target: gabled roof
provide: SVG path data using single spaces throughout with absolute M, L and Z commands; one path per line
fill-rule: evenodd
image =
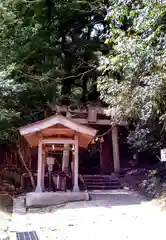
M 42 134 L 43 138 L 57 138 L 57 134 L 59 137 L 60 135 L 66 138 L 74 139 L 73 138 L 74 136 L 77 131 L 79 143 L 80 146 L 87 147 L 87 146 L 95 136 L 97 132 L 97 130 L 93 128 L 77 123 L 71 119 L 68 118 L 61 115 L 55 115 L 40 121 L 24 126 L 20 128 L 20 134 L 24 136 L 31 146 L 38 146 L 39 136 L 38 132 Z
M 55 115 L 53 116 L 52 116 L 43 120 L 24 126 L 20 128 L 20 134 L 23 135 L 31 134 L 48 128 L 53 126 L 57 124 L 60 124 L 68 128 L 80 133 L 86 134 L 91 136 L 95 136 L 97 132 L 97 130 L 90 127 L 84 126 L 86 125 L 79 124 L 68 118 L 61 115 Z

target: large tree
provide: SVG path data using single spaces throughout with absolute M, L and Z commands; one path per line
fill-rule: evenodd
M 1 96 L 3 103 L 2 115 L 4 123 L 8 122 L 6 127 L 0 123 L 0 135 L 7 138 L 8 134 L 4 134 L 7 128 L 9 130 L 22 124 L 40 119 L 42 117 L 43 107 L 48 101 L 56 103 L 69 104 L 80 104 L 89 101 L 95 101 L 99 98 L 96 89 L 96 81 L 98 74 L 97 68 L 98 64 L 97 51 L 105 52 L 107 50 L 104 43 L 105 39 L 103 32 L 106 32 L 107 24 L 104 19 L 106 14 L 105 2 L 95 0 L 91 1 L 59 0 L 42 0 L 30 1 L 16 0 L 12 1 L 8 0 L 3 0 L 0 6 L 0 20 L 1 24 L 0 31 L 1 35 L 0 44 L 0 51 L 1 69 L 4 73 L 2 80 L 5 84 L 5 88 L 1 89 Z M 5 90 L 8 93 L 4 94 Z
M 110 0 L 110 7 L 107 12 L 106 20 L 109 24 L 109 30 L 107 33 L 107 43 L 110 48 L 109 54 L 100 58 L 100 70 L 102 74 L 98 80 L 98 88 L 102 100 L 109 104 L 110 108 L 110 116 L 112 112 L 117 122 L 126 120 L 130 127 L 130 133 L 128 137 L 129 144 L 137 150 L 142 150 L 161 147 L 165 144 L 166 138 L 165 134 L 166 98 L 166 9 L 165 3 L 150 2 L 145 0 L 136 1 Z M 113 107 L 114 111 L 111 111 Z
M 64 104 L 80 104 L 89 101 L 97 101 L 99 94 L 101 100 L 110 106 L 110 116 L 112 107 L 116 110 L 116 121 L 127 120 L 130 127 L 129 143 L 138 150 L 143 150 L 149 147 L 158 147 L 164 145 L 165 139 L 165 115 L 166 106 L 165 101 L 166 89 L 165 70 L 166 58 L 165 51 L 166 47 L 165 24 L 166 20 L 165 5 L 144 0 L 132 0 L 128 1 L 118 0 L 101 1 L 97 0 L 90 1 L 60 0 L 45 0 L 29 1 L 17 0 L 13 1 L 3 0 L 0 6 L 1 35 L 0 42 L 0 64 L 2 73 L 1 80 L 1 95 L 0 139 L 7 139 L 15 133 L 15 129 L 21 125 L 42 118 L 44 105 L 49 101 Z M 96 88 L 96 81 L 98 90 Z

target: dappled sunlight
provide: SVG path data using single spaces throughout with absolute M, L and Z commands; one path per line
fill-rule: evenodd
M 112 195 L 106 193 L 104 199 L 101 199 L 103 191 L 99 192 L 102 194 L 97 194 L 95 200 L 74 202 L 40 208 L 28 208 L 25 214 L 15 214 L 15 218 L 13 222 L 13 231 L 20 232 L 36 231 L 36 232 L 40 239 L 74 240 L 77 239 L 81 240 L 86 239 L 101 239 L 110 237 L 117 240 L 130 239 L 130 240 L 147 239 L 155 240 L 159 235 L 162 239 L 163 230 L 161 234 L 160 228 L 164 228 L 164 224 L 166 215 L 161 212 L 159 208 L 154 206 L 151 201 L 147 201 L 135 192 L 131 192 L 120 190 L 112 191 Z M 149 231 L 148 226 L 150 224 L 151 229 L 155 229 L 155 232 Z
M 0 218 L 5 217 L 3 218 L 10 217 L 11 217 L 11 213 L 9 213 L 1 207 L 0 208 Z
M 5 222 L 7 225 L 8 221 L 11 221 L 11 214 L 6 212 L 1 209 L 0 210 L 0 228 L 1 230 L 2 222 Z
M 75 225 L 77 221 L 77 223 L 86 224 L 91 224 L 96 218 L 98 223 L 107 220 L 113 215 L 115 219 L 116 218 L 120 217 L 119 214 L 121 214 L 123 209 L 124 209 L 124 200 L 120 199 L 120 200 L 113 198 L 114 199 L 100 200 L 96 201 L 78 202 L 74 202 L 57 206 L 52 206 L 40 209 L 29 209 L 27 214 L 27 218 L 30 222 L 32 221 L 39 224 L 44 226 L 46 221 L 47 221 L 47 225 L 51 226 L 53 225 L 55 226 L 68 225 L 68 221 L 72 221 Z M 142 201 L 136 201 L 136 198 L 134 203 L 134 201 L 132 201 L 130 205 L 130 201 L 126 202 L 125 203 L 125 209 L 126 211 L 130 211 L 131 213 L 136 210 L 141 202 Z
M 119 189 L 120 190 L 117 189 L 115 190 L 110 190 L 112 191 L 108 190 L 94 190 L 90 192 L 89 190 L 89 192 L 93 194 L 93 193 L 102 194 L 107 194 L 112 195 L 114 194 L 119 195 L 123 195 L 121 194 L 126 195 L 131 195 L 132 194 L 133 196 L 133 192 L 129 191 L 127 191 Z
M 8 239 L 6 238 L 8 235 L 8 233 L 11 220 L 11 215 L 12 214 L 8 213 L 2 209 L 2 206 L 0 209 L 0 239 Z
M 3 213 L 8 215 L 9 213 L 9 216 L 12 212 L 12 210 L 13 200 L 11 196 L 7 194 L 0 193 L 0 213 Z
M 140 204 L 134 204 L 129 202 L 125 205 L 123 205 L 123 200 L 121 204 L 112 204 L 107 200 L 103 201 L 97 200 L 98 201 L 80 202 L 70 203 L 59 206 L 54 206 L 41 209 L 30 209 L 27 214 L 27 226 L 30 222 L 35 228 L 39 228 L 39 226 L 50 239 L 55 239 L 55 235 L 59 239 L 86 239 L 99 239 L 110 236 L 113 237 L 118 240 L 127 239 L 146 239 L 149 235 L 151 239 L 155 239 L 156 233 L 151 234 L 148 230 L 147 223 L 153 228 L 156 224 L 156 220 L 157 221 L 165 220 L 163 215 L 163 219 L 161 213 L 158 208 L 156 208 L 149 202 L 140 201 Z
M 7 233 L 7 231 L 8 231 L 11 220 L 12 212 L 12 199 L 9 195 L 5 194 L 0 194 L 0 240 L 2 236 L 2 233 Z

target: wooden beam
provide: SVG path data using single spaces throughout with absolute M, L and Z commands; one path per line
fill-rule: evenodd
M 97 125 L 111 125 L 111 121 L 107 119 L 100 119 L 96 120 L 96 122 L 95 123 L 91 122 L 90 123 L 87 119 L 83 118 L 73 118 L 71 119 L 77 123 L 81 124 L 85 124 L 86 126 L 86 124 Z
M 75 140 L 69 139 L 44 139 L 43 138 L 42 143 L 47 144 L 75 144 Z
M 72 134 L 75 132 L 71 129 L 67 128 L 58 128 L 54 127 L 56 128 L 49 128 L 42 130 L 42 133 L 45 134 L 62 134 L 69 135 L 67 134 Z
M 45 148 L 48 150 L 57 151 L 64 151 L 65 150 L 72 151 L 72 147 L 64 147 L 54 146 L 54 149 L 51 149 L 53 148 L 49 146 Z
M 53 111 L 59 113 L 65 112 L 63 113 L 70 112 L 71 114 L 74 113 L 88 113 L 88 108 L 92 108 L 90 107 L 92 106 L 88 105 L 82 108 L 70 109 L 70 107 L 65 106 L 61 106 L 50 104 L 49 105 L 52 110 Z M 105 112 L 107 109 L 108 108 L 104 108 L 99 106 L 93 106 L 93 109 L 96 109 L 97 113 L 100 114 L 106 115 Z

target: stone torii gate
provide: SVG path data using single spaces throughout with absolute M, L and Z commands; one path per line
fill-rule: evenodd
M 61 115 L 55 115 L 45 119 L 25 126 L 20 128 L 20 134 L 23 135 L 28 142 L 31 147 L 38 147 L 38 162 L 37 181 L 36 192 L 44 192 L 44 181 L 45 167 L 45 163 L 43 155 L 44 154 L 43 150 L 43 146 L 49 144 L 53 145 L 60 144 L 64 146 L 61 150 L 64 151 L 66 146 L 72 145 L 74 150 L 74 168 L 73 191 L 79 191 L 78 182 L 78 175 L 79 171 L 78 167 L 79 165 L 79 161 L 78 156 L 79 146 L 86 148 L 95 136 L 97 132 L 97 130 L 78 123 L 68 118 Z

